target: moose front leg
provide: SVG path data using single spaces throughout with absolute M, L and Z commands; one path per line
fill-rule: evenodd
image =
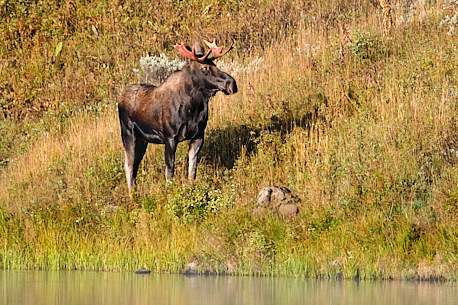
M 166 173 L 166 179 L 171 179 L 174 175 L 174 170 L 175 156 L 177 144 L 175 140 L 173 139 L 166 139 L 165 144 L 165 153 Z
M 200 139 L 195 139 L 190 141 L 189 148 L 189 162 L 188 175 L 189 179 L 195 179 L 196 175 L 196 171 L 198 158 L 198 154 L 203 144 L 203 138 L 198 138 Z

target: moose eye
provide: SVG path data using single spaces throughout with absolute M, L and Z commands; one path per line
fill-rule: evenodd
M 203 73 L 208 74 L 209 72 L 209 68 L 206 66 L 202 67 L 202 69 Z

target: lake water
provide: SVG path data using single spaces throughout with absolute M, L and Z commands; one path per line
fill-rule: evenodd
M 184 304 L 188 305 L 199 304 L 228 305 L 245 304 L 243 305 L 296 304 L 344 304 L 361 305 L 376 304 L 387 305 L 458 304 L 458 287 L 454 284 L 396 281 L 360 281 L 310 280 L 306 279 L 212 276 L 156 275 L 158 274 L 138 275 L 133 273 L 62 271 L 58 272 L 40 271 L 18 271 L 0 270 L 0 305 L 30 305 L 115 304 Z

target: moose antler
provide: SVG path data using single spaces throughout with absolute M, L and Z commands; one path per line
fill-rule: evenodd
M 182 45 L 177 45 L 173 46 L 178 50 L 178 52 L 187 58 L 192 60 L 195 61 L 202 62 L 206 60 L 209 55 L 212 51 L 211 47 L 204 56 L 201 57 L 198 57 L 196 56 L 194 46 L 191 52 L 190 50 L 189 52 L 188 48 L 185 47 L 184 44 L 180 44 Z
M 232 49 L 233 44 L 231 44 L 227 50 L 222 53 L 221 52 L 223 48 L 221 45 L 221 47 L 217 47 L 217 46 L 214 39 L 212 43 L 209 42 L 205 40 L 202 41 L 212 50 L 213 59 L 215 59 L 223 56 L 227 53 Z
M 182 43 L 181 45 L 177 45 L 173 46 L 178 50 L 178 52 L 187 58 L 192 60 L 195 61 L 201 62 L 205 61 L 208 57 L 211 52 L 212 54 L 212 58 L 210 59 L 215 59 L 223 56 L 231 50 L 233 46 L 233 44 L 230 45 L 228 49 L 223 52 L 222 53 L 223 48 L 222 46 L 218 47 L 215 42 L 215 38 L 212 43 L 209 42 L 205 40 L 202 41 L 209 47 L 209 49 L 205 55 L 201 57 L 197 57 L 195 47 L 193 47 L 191 51 Z

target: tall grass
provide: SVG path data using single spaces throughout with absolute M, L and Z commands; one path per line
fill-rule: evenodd
M 43 47 L 32 43 L 33 57 L 16 60 L 29 41 L 20 34 L 28 30 L 32 15 L 1 5 L 2 12 L 17 21 L 16 28 L 3 32 L 15 39 L 2 48 L 3 67 L 1 79 L 6 89 L 0 98 L 5 119 L 1 121 L 3 165 L 0 175 L 0 268 L 129 270 L 145 266 L 157 272 L 180 272 L 191 259 L 198 259 L 200 270 L 218 273 L 325 277 L 457 279 L 457 184 L 457 99 L 456 46 L 450 20 L 458 8 L 446 2 L 423 3 L 423 19 L 410 18 L 414 7 L 400 3 L 394 8 L 395 26 L 387 33 L 383 27 L 382 10 L 376 3 L 336 1 L 314 2 L 284 1 L 190 2 L 190 7 L 201 7 L 211 18 L 198 19 L 194 10 L 166 2 L 165 14 L 150 20 L 155 3 L 88 5 L 84 10 L 81 2 L 74 2 L 76 21 L 56 23 L 56 32 L 73 29 L 58 51 L 58 35 L 49 29 L 31 36 L 51 43 L 41 64 L 58 74 L 38 69 L 31 74 L 31 66 L 39 64 Z M 236 51 L 222 66 L 236 77 L 240 91 L 234 96 L 216 95 L 211 102 L 210 117 L 196 182 L 186 181 L 187 144 L 179 144 L 175 179 L 169 183 L 164 180 L 163 146 L 151 144 L 139 171 L 136 198 L 129 198 L 123 171 L 123 157 L 115 102 L 116 92 L 129 83 L 138 81 L 132 68 L 140 69 L 140 59 L 152 45 L 157 54 L 172 50 L 171 45 L 184 37 L 207 37 L 209 31 L 224 41 L 236 39 Z M 303 200 L 299 217 L 284 220 L 271 215 L 258 216 L 253 213 L 258 191 L 270 183 L 288 187 Z M 55 106 L 37 108 L 39 102 L 56 97 Z M 267 24 L 260 14 L 264 13 L 277 18 Z M 19 83 L 29 73 L 35 77 L 33 82 Z M 214 22 L 211 14 L 220 15 L 225 24 Z M 32 111 L 18 101 L 28 98 Z M 72 7 L 55 11 L 64 17 Z M 255 63 L 256 69 L 236 69 Z M 3 137 L 17 133 L 12 141 Z M 37 76 L 47 80 L 36 84 Z

